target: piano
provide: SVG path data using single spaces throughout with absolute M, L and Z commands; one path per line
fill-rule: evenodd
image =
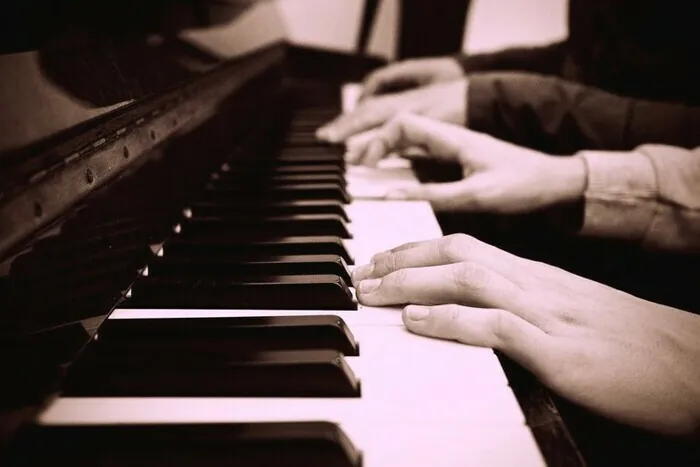
M 357 96 L 356 82 L 383 61 L 370 57 L 275 42 L 220 64 L 175 39 L 170 46 L 204 63 L 195 74 L 166 73 L 155 64 L 156 75 L 144 74 L 151 87 L 125 104 L 20 150 L 2 154 L 0 208 L 0 358 L 4 368 L 0 394 L 0 465 L 19 466 L 61 464 L 76 466 L 425 466 L 587 466 L 550 395 L 537 382 L 494 351 L 413 335 L 403 328 L 399 308 L 371 308 L 357 304 L 349 275 L 355 265 L 366 263 L 375 253 L 408 242 L 440 237 L 443 229 L 427 203 L 381 200 L 384 190 L 433 176 L 393 158 L 382 162 L 377 170 L 346 166 L 342 147 L 321 144 L 313 136 L 317 126 L 353 106 Z M 45 74 L 78 97 L 103 105 L 119 91 L 113 72 L 88 74 L 78 86 L 65 80 L 60 61 L 49 53 L 39 57 Z M 134 47 L 143 67 L 163 57 Z
M 274 45 L 224 65 L 173 90 L 106 116 L 99 124 L 48 148 L 24 184 L 6 187 L 2 208 L 2 243 L 8 271 L 2 287 L 7 368 L 4 391 L 35 409 L 13 427 L 2 465 L 47 465 L 55 459 L 70 465 L 141 465 L 340 466 L 435 465 L 541 466 L 546 465 L 494 351 L 410 334 L 401 323 L 400 309 L 363 307 L 356 302 L 349 276 L 354 265 L 365 263 L 376 253 L 406 242 L 439 237 L 442 231 L 428 203 L 381 201 L 381 190 L 416 180 L 411 168 L 389 159 L 380 170 L 346 167 L 343 148 L 320 144 L 313 135 L 317 127 L 353 103 L 352 88 L 342 84 L 357 80 L 380 61 L 284 45 Z M 310 62 L 326 76 L 302 74 Z M 94 324 L 89 335 L 81 332 L 87 319 Z

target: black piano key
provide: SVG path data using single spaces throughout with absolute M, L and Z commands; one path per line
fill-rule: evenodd
M 219 235 L 223 234 L 230 238 L 236 236 L 249 238 L 253 237 L 276 236 L 299 236 L 322 235 L 336 236 L 347 239 L 352 237 L 342 217 L 332 214 L 306 214 L 299 215 L 264 217 L 259 218 L 242 216 L 236 217 L 192 217 L 181 222 L 181 231 L 186 234 L 190 234 L 198 236 Z
M 134 349 L 151 353 L 165 353 L 174 358 L 177 353 L 188 352 L 192 349 L 198 354 L 217 353 L 229 351 L 245 352 L 328 349 L 340 352 L 347 356 L 359 356 L 359 345 L 343 320 L 333 315 L 308 316 L 239 317 L 227 318 L 206 318 L 188 319 L 184 318 L 162 319 L 108 319 L 99 327 L 96 344 L 108 347 L 112 352 L 121 352 L 123 348 Z
M 69 397 L 360 397 L 360 383 L 344 359 L 343 354 L 333 350 L 265 351 L 249 353 L 223 348 L 218 353 L 199 353 L 196 347 L 172 356 L 149 352 L 128 352 L 124 347 L 118 347 L 111 351 L 109 345 L 101 346 L 98 341 L 88 344 L 68 370 L 63 395 Z
M 335 173 L 341 175 L 346 174 L 346 163 L 339 158 L 325 158 L 320 162 L 309 161 L 304 158 L 296 164 L 293 158 L 283 160 L 279 164 L 277 159 L 272 158 L 268 159 L 257 159 L 251 164 L 240 164 L 233 160 L 229 160 L 235 167 L 226 172 L 218 172 L 222 178 L 235 176 L 247 173 L 302 173 L 306 174 L 315 173 Z
M 344 158 L 346 151 L 344 147 L 340 146 L 331 146 L 321 142 L 313 142 L 305 146 L 300 146 L 284 147 L 280 149 L 278 156 L 299 156 L 303 157 L 309 155 L 332 156 L 337 160 L 341 160 Z
M 322 174 L 345 174 L 345 166 L 342 167 L 335 164 L 309 164 L 307 165 L 284 165 L 272 167 L 271 170 L 275 173 L 285 174 L 286 173 L 294 173 L 313 174 L 317 173 Z
M 137 308 L 237 309 L 340 310 L 357 310 L 357 304 L 353 301 L 351 292 L 343 279 L 336 275 L 297 275 L 293 276 L 271 276 L 250 281 L 237 281 L 224 278 L 196 278 L 142 277 L 133 284 L 130 299 L 122 303 L 122 307 Z
M 218 177 L 207 184 L 215 188 L 240 187 L 246 189 L 264 189 L 268 190 L 290 185 L 319 184 L 331 184 L 340 187 L 345 188 L 347 184 L 343 177 L 336 174 L 295 174 L 273 175 L 257 172 L 259 173 L 245 173 L 238 176 L 230 176 Z
M 238 172 L 230 172 L 218 173 L 214 180 L 210 180 L 213 186 L 264 184 L 267 186 L 275 186 L 295 184 L 314 183 L 326 183 L 333 184 L 344 187 L 347 185 L 344 174 L 338 171 L 334 173 L 307 173 L 303 171 L 296 173 L 279 173 L 274 171 L 274 167 L 269 168 L 257 167 L 255 169 L 245 170 Z
M 335 255 L 291 255 L 252 259 L 244 259 L 228 258 L 215 255 L 208 257 L 194 257 L 169 255 L 153 258 L 148 264 L 148 275 L 152 277 L 221 277 L 238 280 L 252 280 L 256 277 L 262 277 L 276 275 L 310 275 L 333 274 L 339 276 L 347 283 L 351 283 L 350 274 L 342 257 Z
M 337 174 L 278 174 L 271 176 L 268 180 L 272 183 L 278 185 L 298 184 L 305 183 L 325 183 L 334 184 L 342 186 L 346 186 L 347 184 L 344 176 Z
M 223 258 L 236 258 L 240 259 L 251 258 L 257 258 L 281 255 L 308 255 L 329 254 L 341 256 L 347 264 L 354 265 L 354 259 L 348 252 L 343 240 L 336 236 L 283 237 L 271 239 L 239 239 L 213 238 L 207 239 L 182 236 L 174 236 L 163 245 L 163 255 L 186 255 L 192 257 L 196 257 L 216 255 Z
M 278 165 L 307 165 L 330 164 L 336 165 L 340 167 L 346 167 L 344 157 L 333 154 L 320 153 L 316 154 L 310 153 L 312 154 L 282 154 L 275 158 L 271 163 Z
M 189 206 L 189 215 L 200 217 L 221 216 L 250 217 L 260 217 L 284 215 L 317 214 L 331 214 L 340 216 L 346 223 L 351 221 L 345 210 L 342 202 L 329 200 L 304 200 L 269 202 L 251 200 L 233 199 L 216 202 L 210 201 L 203 201 L 194 203 Z
M 345 203 L 349 203 L 353 200 L 344 187 L 333 184 L 317 183 L 283 185 L 270 188 L 263 186 L 253 188 L 249 187 L 231 186 L 220 186 L 208 183 L 204 193 L 205 199 L 218 198 L 237 198 L 241 199 L 252 198 L 280 201 L 297 200 L 319 199 L 328 200 L 337 200 Z
M 362 456 L 338 425 L 328 422 L 305 421 L 278 423 L 142 424 L 85 425 L 44 426 L 34 425 L 23 427 L 15 437 L 0 464 L 10 467 L 48 466 L 56 463 L 56 459 L 73 467 L 226 467 L 234 465 L 244 467 L 362 467 Z

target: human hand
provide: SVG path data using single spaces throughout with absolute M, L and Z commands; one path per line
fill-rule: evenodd
M 439 58 L 432 58 L 414 59 L 393 63 L 372 72 L 364 80 L 361 99 L 392 91 L 424 86 L 447 81 L 456 80 L 464 76 L 464 71 L 456 59 L 449 57 L 441 57 Z
M 619 422 L 670 435 L 698 435 L 700 423 L 700 316 L 646 301 L 548 265 L 523 259 L 464 235 L 452 235 L 439 239 L 403 245 L 375 256 L 370 264 L 355 268 L 352 278 L 359 302 L 368 306 L 408 305 L 402 314 L 405 327 L 416 334 L 497 349 L 529 370 L 545 384 L 565 398 Z
M 420 148 L 435 159 L 461 164 L 464 178 L 455 182 L 427 184 L 420 184 L 390 193 L 386 197 L 393 199 L 426 200 L 431 202 L 437 211 L 480 211 L 499 213 L 526 212 L 556 204 L 576 200 L 583 195 L 586 183 L 586 168 L 584 160 L 577 157 L 555 157 L 505 142 L 481 133 L 414 115 L 401 115 L 380 129 L 356 136 L 349 141 L 347 159 L 350 163 L 374 166 L 380 159 L 393 152 L 401 152 L 406 148 Z
M 353 111 L 341 115 L 317 130 L 317 138 L 336 143 L 344 141 L 356 134 L 378 127 L 402 112 L 408 112 L 464 126 L 466 117 L 467 81 L 463 80 L 440 83 L 400 93 L 376 96 L 360 101 Z

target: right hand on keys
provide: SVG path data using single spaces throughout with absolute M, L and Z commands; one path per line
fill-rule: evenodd
M 405 114 L 399 116 L 383 127 L 352 138 L 347 143 L 349 163 L 375 166 L 379 160 L 391 153 L 418 147 L 435 159 L 461 164 L 464 178 L 457 182 L 426 184 L 420 184 L 387 194 L 388 199 L 425 200 L 431 202 L 435 210 L 442 211 L 477 211 L 499 213 L 522 213 L 578 199 L 583 195 L 586 183 L 586 164 L 580 157 L 556 157 L 499 140 L 488 135 L 416 115 Z
M 409 331 L 420 335 L 498 349 L 522 365 L 559 394 L 583 406 L 621 422 L 663 433 L 700 436 L 700 316 L 643 300 L 552 266 L 518 257 L 465 235 L 452 235 L 439 239 L 406 244 L 374 256 L 370 264 L 356 267 L 352 277 L 359 302 L 367 306 L 409 305 L 403 311 L 403 321 Z
M 453 58 L 445 57 L 439 58 L 430 58 L 407 60 L 395 63 L 374 71 L 365 78 L 360 99 L 384 93 L 429 85 L 441 82 L 454 80 L 464 77 L 463 67 Z

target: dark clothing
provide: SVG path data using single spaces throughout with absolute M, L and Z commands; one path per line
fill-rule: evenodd
M 569 0 L 569 35 L 564 41 L 544 46 L 512 48 L 498 52 L 459 57 L 469 77 L 467 124 L 471 128 L 517 144 L 552 154 L 569 155 L 585 150 L 632 151 L 645 144 L 656 143 L 690 149 L 700 146 L 700 44 L 694 23 L 699 19 L 695 2 L 675 0 Z M 698 277 L 681 272 L 691 267 L 697 269 L 698 256 L 642 252 L 637 244 L 623 240 L 561 236 L 561 229 L 579 231 L 584 224 L 587 202 L 577 203 L 523 216 L 451 215 L 440 216 L 445 232 L 465 232 L 518 255 L 546 262 L 648 299 L 687 309 L 700 310 L 700 304 L 692 284 Z
M 569 36 L 565 41 L 541 47 L 507 49 L 500 52 L 459 57 L 470 78 L 467 121 L 470 127 L 512 142 L 554 154 L 570 154 L 583 149 L 630 150 L 644 143 L 658 143 L 690 148 L 700 145 L 700 43 L 693 24 L 698 19 L 694 2 L 675 0 L 569 0 Z

